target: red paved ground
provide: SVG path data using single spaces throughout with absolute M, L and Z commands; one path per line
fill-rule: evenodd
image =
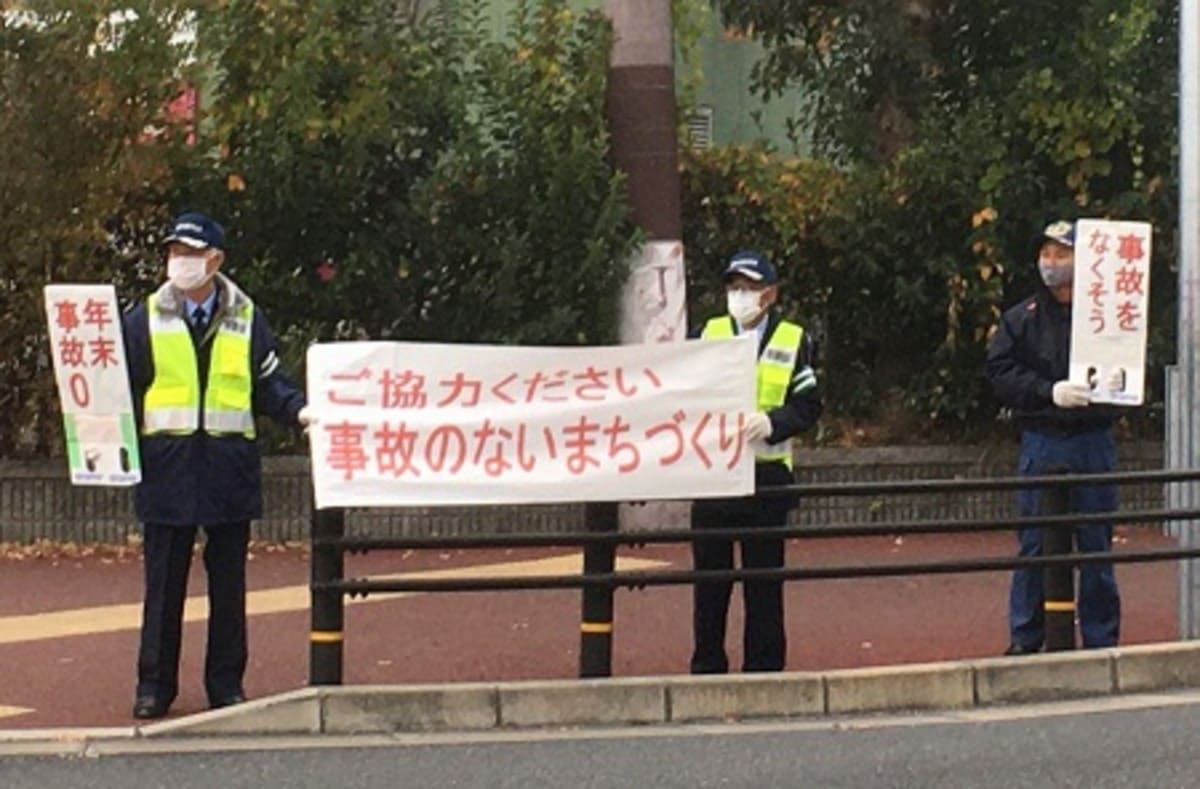
M 345 667 L 347 683 L 395 683 L 573 677 L 578 672 L 579 591 L 428 594 L 347 608 Z M 804 582 L 788 584 L 789 669 L 810 670 L 966 658 L 1000 654 L 1006 643 L 1007 572 L 897 578 Z M 129 725 L 138 631 L 126 631 L 0 645 L 0 706 L 30 707 L 36 712 L 0 719 L 0 728 Z M 0 617 L 141 600 L 141 560 L 93 558 L 0 560 Z M 688 587 L 617 592 L 613 669 L 618 676 L 684 673 L 689 652 L 691 604 Z M 816 565 L 1010 555 L 1016 547 L 1010 534 L 790 542 L 789 564 Z M 247 691 L 254 698 L 304 686 L 308 675 L 308 611 L 253 616 Z M 1166 641 L 1177 637 L 1177 587 L 1175 563 L 1118 566 L 1124 606 L 1124 644 Z M 563 555 L 570 552 L 545 550 L 399 554 L 384 552 L 346 559 L 348 576 Z M 303 551 L 256 551 L 250 568 L 251 588 L 259 589 L 307 583 L 309 567 Z M 202 710 L 203 622 L 186 626 L 180 694 L 171 716 Z M 625 551 L 621 555 L 666 560 L 679 569 L 691 564 L 685 548 L 674 546 Z M 1152 533 L 1118 530 L 1119 547 L 1144 548 L 1170 545 L 1169 539 Z M 731 665 L 740 666 L 741 598 L 735 593 L 730 631 Z M 191 594 L 203 593 L 204 581 L 199 560 L 193 566 Z

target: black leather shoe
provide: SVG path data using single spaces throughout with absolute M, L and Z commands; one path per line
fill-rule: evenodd
M 1004 656 L 1022 656 L 1041 653 L 1041 645 L 1027 645 L 1012 643 L 1004 652 Z
M 140 697 L 136 699 L 132 714 L 135 719 L 144 720 L 157 719 L 166 716 L 169 709 L 170 703 L 148 696 L 146 697 Z
M 243 703 L 247 700 L 244 694 L 236 694 L 211 701 L 210 706 L 211 709 L 218 709 Z

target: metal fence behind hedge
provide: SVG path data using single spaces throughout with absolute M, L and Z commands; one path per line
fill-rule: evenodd
M 137 532 L 130 490 L 71 486 L 63 460 L 27 462 L 0 461 L 0 541 L 27 542 L 39 539 L 80 542 L 120 542 Z M 954 446 L 802 449 L 797 455 L 797 475 L 800 483 L 873 482 L 920 479 L 980 478 L 1010 476 L 1015 469 L 1016 445 L 980 448 Z M 575 532 L 584 528 L 582 503 L 520 506 L 409 508 L 349 510 L 346 527 L 349 534 L 399 537 L 480 534 Z M 264 463 L 264 519 L 254 524 L 254 538 L 271 541 L 307 540 L 310 520 L 311 487 L 306 457 L 268 457 Z M 1014 516 L 1013 494 L 998 490 L 967 493 L 937 493 L 913 495 L 888 503 L 888 519 L 984 519 Z M 882 502 L 859 496 L 811 496 L 791 516 L 792 524 L 867 523 L 883 519 Z M 1123 445 L 1121 470 L 1135 471 L 1163 468 L 1162 445 L 1155 443 Z M 1163 485 L 1145 484 L 1122 488 L 1122 509 L 1152 509 L 1164 506 Z

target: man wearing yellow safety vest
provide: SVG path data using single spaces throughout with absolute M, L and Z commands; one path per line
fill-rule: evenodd
M 183 607 L 197 527 L 204 526 L 206 538 L 204 553 L 209 603 L 205 687 L 212 708 L 244 702 L 243 677 L 247 661 L 246 616 L 246 563 L 250 521 L 262 515 L 261 468 L 256 442 L 255 415 L 266 414 L 287 427 L 309 423 L 304 394 L 281 370 L 273 335 L 253 301 L 219 270 L 225 258 L 225 235 L 222 226 L 200 213 L 185 213 L 178 217 L 165 241 L 168 282 L 123 317 L 130 381 L 139 429 L 143 479 L 135 490 L 135 509 L 144 531 L 145 591 L 134 718 L 149 719 L 165 716 L 177 693 Z
M 724 272 L 728 313 L 708 320 L 699 336 L 715 340 L 752 332 L 758 337 L 757 410 L 747 421 L 745 435 L 756 454 L 756 487 L 790 484 L 794 481 L 790 438 L 816 424 L 822 410 L 814 368 L 814 345 L 801 326 L 773 315 L 770 309 L 778 297 L 778 277 L 775 267 L 761 254 L 747 250 L 734 255 Z M 746 581 L 743 585 L 745 611 L 743 662 L 744 671 L 780 671 L 786 664 L 786 648 L 782 581 Z M 728 672 L 725 641 L 727 613 L 732 589 L 731 581 L 700 582 L 694 586 L 694 650 L 690 665 L 692 674 Z M 783 526 L 796 498 L 764 496 L 733 499 L 696 500 L 692 513 L 692 529 L 749 528 L 768 529 Z M 783 539 L 740 540 L 742 568 L 779 568 L 785 564 Z M 727 570 L 733 567 L 733 542 L 726 540 L 697 540 L 693 547 L 696 570 Z

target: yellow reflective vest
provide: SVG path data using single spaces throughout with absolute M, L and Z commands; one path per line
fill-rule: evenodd
M 803 336 L 803 327 L 788 321 L 780 321 L 775 327 L 758 359 L 756 377 L 757 409 L 764 412 L 780 407 L 786 402 Z M 726 314 L 708 320 L 700 336 L 705 339 L 727 339 L 735 336 L 733 320 Z M 756 460 L 762 462 L 782 462 L 790 469 L 793 465 L 790 440 L 769 446 L 768 451 L 756 453 Z
M 251 354 L 251 330 L 254 307 L 248 300 L 219 316 L 211 353 L 206 389 L 201 395 L 196 352 L 188 325 L 181 315 L 160 310 L 153 295 L 148 299 L 149 333 L 154 377 L 144 396 L 142 435 L 189 435 L 201 429 L 211 435 L 240 435 L 251 439 L 256 437 L 252 407 L 253 385 Z

